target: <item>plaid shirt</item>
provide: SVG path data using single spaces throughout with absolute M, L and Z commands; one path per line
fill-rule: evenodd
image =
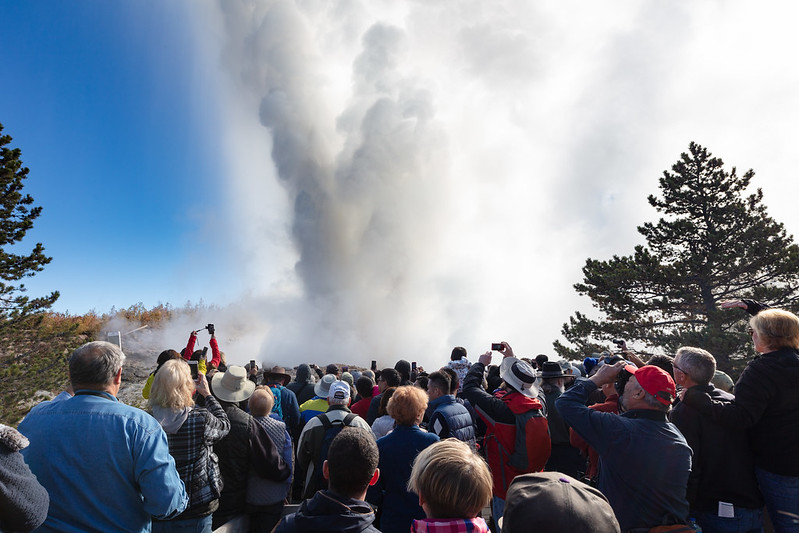
M 486 523 L 483 518 L 477 517 L 470 519 L 432 519 L 414 520 L 411 529 L 411 533 L 488 533 L 489 531 Z
M 176 433 L 167 435 L 170 453 L 174 458 L 179 476 L 184 483 L 189 499 L 187 510 L 205 505 L 218 498 L 222 486 L 212 487 L 212 481 L 209 477 L 209 469 L 216 468 L 216 478 L 219 479 L 218 468 L 218 460 L 212 449 L 212 444 L 227 435 L 231 427 L 227 415 L 213 395 L 209 395 L 205 400 L 206 408 L 194 407 L 190 412 L 187 419 Z

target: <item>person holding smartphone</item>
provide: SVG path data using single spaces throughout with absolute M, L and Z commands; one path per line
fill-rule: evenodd
M 153 519 L 152 532 L 186 531 L 185 527 L 194 526 L 196 531 L 210 531 L 213 512 L 217 507 L 222 485 L 218 463 L 214 459 L 212 445 L 230 432 L 230 424 L 227 414 L 210 392 L 205 375 L 197 371 L 194 379 L 189 365 L 178 359 L 171 359 L 165 363 L 156 375 L 151 389 L 150 404 L 153 416 L 166 432 L 170 451 L 179 475 L 185 486 L 190 501 L 185 511 L 173 519 L 164 521 Z M 205 407 L 196 406 L 193 399 L 194 390 L 205 399 Z

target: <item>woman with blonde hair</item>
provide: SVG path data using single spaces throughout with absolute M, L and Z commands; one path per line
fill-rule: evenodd
M 419 452 L 440 440 L 437 435 L 424 431 L 419 427 L 428 403 L 426 391 L 411 385 L 397 387 L 387 404 L 387 411 L 396 423 L 394 430 L 378 440 L 380 476 L 375 486 L 371 487 L 366 500 L 381 507 L 380 531 L 384 533 L 407 533 L 414 519 L 424 518 L 425 514 L 416 495 L 407 489 L 407 484 L 411 474 L 413 462 Z
M 755 350 L 761 354 L 747 365 L 734 387 L 735 401 L 731 403 L 715 402 L 704 392 L 695 387 L 689 388 L 682 397 L 685 404 L 713 417 L 724 426 L 748 431 L 755 464 L 755 473 L 776 533 L 799 531 L 799 421 L 799 317 L 787 310 L 771 308 L 750 300 L 722 302 L 721 308 L 741 307 L 752 314 L 749 331 Z
M 210 392 L 206 378 L 201 372 L 196 381 L 192 378 L 189 366 L 183 359 L 170 359 L 163 364 L 153 379 L 149 401 L 152 414 L 167 434 L 170 453 L 174 458 L 177 470 L 185 486 L 189 501 L 187 508 L 182 514 L 169 521 L 160 521 L 153 519 L 152 530 L 158 532 L 184 531 L 191 527 L 193 531 L 211 533 L 212 514 L 217 508 L 222 485 L 217 459 L 211 446 L 230 431 L 230 422 L 225 412 Z M 196 406 L 192 398 L 195 391 L 205 399 L 205 408 Z
M 488 533 L 488 527 L 484 520 L 478 516 L 481 510 L 488 505 L 492 497 L 492 478 L 486 462 L 465 443 L 452 437 L 433 444 L 420 452 L 414 462 L 407 488 L 418 495 L 419 503 L 424 510 L 427 518 L 413 521 L 411 533 L 448 533 L 452 531 L 460 531 L 472 533 Z

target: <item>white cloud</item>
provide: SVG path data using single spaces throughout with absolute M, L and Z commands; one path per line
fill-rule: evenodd
M 229 168 L 231 223 L 247 285 L 258 289 L 250 302 L 271 329 L 260 344 L 290 360 L 367 362 L 375 357 L 387 364 L 401 357 L 432 365 L 445 359 L 452 345 L 462 344 L 475 353 L 494 341 L 509 340 L 522 355 L 549 352 L 562 324 L 575 309 L 589 310 L 590 301 L 578 299 L 572 289 L 586 258 L 629 253 L 640 240 L 634 226 L 657 216 L 644 199 L 657 188 L 657 180 L 693 139 L 740 169 L 755 167 L 773 214 L 797 233 L 789 179 L 797 160 L 788 147 L 797 123 L 797 74 L 790 67 L 798 38 L 789 25 L 790 15 L 747 3 L 627 2 L 606 3 L 433 2 L 223 2 L 216 18 L 220 34 L 220 76 L 227 95 L 222 101 L 228 119 L 220 137 L 226 140 Z

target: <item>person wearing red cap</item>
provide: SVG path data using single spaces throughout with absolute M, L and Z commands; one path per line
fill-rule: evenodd
M 556 404 L 564 420 L 598 452 L 602 465 L 599 475 L 599 489 L 607 497 L 623 531 L 647 530 L 660 525 L 687 524 L 689 507 L 686 496 L 688 478 L 691 468 L 691 450 L 683 436 L 666 418 L 676 394 L 676 387 L 670 375 L 660 368 L 649 365 L 637 368 L 622 361 L 612 365 L 603 365 L 595 375 L 587 380 L 580 381 L 558 398 Z M 620 392 L 620 405 L 624 412 L 620 415 L 596 411 L 584 406 L 588 396 L 600 386 L 617 381 L 622 369 L 631 375 Z

